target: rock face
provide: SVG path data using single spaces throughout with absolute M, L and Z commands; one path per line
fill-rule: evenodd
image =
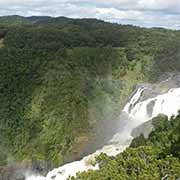
M 21 170 L 19 165 L 19 167 L 12 166 L 10 167 L 0 168 L 0 180 L 24 180 L 25 178 L 23 174 L 22 169 Z
M 4 38 L 5 36 L 5 32 L 1 32 L 0 30 L 0 39 Z
M 142 133 L 145 138 L 148 138 L 149 135 L 153 129 L 153 127 L 152 120 L 149 121 L 144 123 L 133 130 L 132 133 L 131 133 L 134 138 L 135 138 L 141 135 Z
M 6 33 L 0 30 L 0 48 L 4 47 L 3 46 L 3 43 Z
M 180 87 L 180 74 L 179 72 L 169 73 L 163 74 L 155 84 L 141 84 L 137 87 L 141 86 L 145 87 L 145 89 L 142 94 L 139 100 L 139 101 L 143 101 L 149 99 L 149 98 L 153 98 L 160 94 L 166 93 L 169 89 L 176 88 Z M 151 109 L 151 105 L 155 102 L 151 102 L 150 106 L 149 106 Z
M 30 174 L 32 173 L 45 175 L 51 168 L 49 164 L 48 163 L 38 162 L 34 162 L 23 164 L 14 164 L 10 166 L 8 166 L 0 167 L 0 180 L 25 180 L 25 178 L 26 174 Z

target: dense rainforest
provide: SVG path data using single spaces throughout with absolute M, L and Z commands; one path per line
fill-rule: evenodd
M 7 17 L 0 17 L 0 166 L 10 165 L 14 163 L 28 162 L 47 162 L 52 167 L 62 164 L 69 161 L 78 159 L 85 153 L 91 151 L 110 137 L 115 127 L 116 119 L 128 97 L 135 87 L 137 83 L 149 82 L 154 83 L 164 74 L 180 71 L 180 32 L 176 31 L 157 28 L 153 28 L 149 29 L 126 25 L 113 24 L 94 19 L 70 19 L 63 17 L 54 18 L 48 17 L 30 17 L 26 18 L 18 16 L 11 16 Z M 140 178 L 137 171 L 131 170 L 128 164 L 124 164 L 124 158 L 128 158 L 134 162 L 142 160 L 138 152 L 144 152 L 144 159 L 139 165 L 146 163 L 143 161 L 156 161 L 145 165 L 146 171 L 149 167 L 156 171 L 160 168 L 165 164 L 170 162 L 172 148 L 162 157 L 165 158 L 161 161 L 160 153 L 153 148 L 153 137 L 158 135 L 151 136 L 147 146 L 130 149 L 126 151 L 115 159 L 106 157 L 102 161 L 102 170 L 94 174 L 90 175 L 90 179 L 97 179 L 97 177 L 103 177 L 106 179 L 122 179 L 130 174 L 137 179 L 142 179 L 145 175 Z M 118 168 L 121 163 L 125 169 L 130 169 L 128 173 L 121 169 L 123 175 L 117 175 L 117 178 L 103 175 L 107 170 L 103 165 L 106 160 L 109 164 L 109 168 L 116 172 L 120 172 Z M 172 158 L 172 166 L 180 161 L 176 156 Z M 83 174 L 78 177 L 80 179 L 89 179 Z M 154 176 L 159 177 L 157 171 Z M 133 155 L 135 159 L 130 159 Z M 91 149 L 88 147 L 91 143 Z

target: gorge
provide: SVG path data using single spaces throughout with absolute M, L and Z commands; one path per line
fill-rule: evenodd
M 36 175 L 32 175 L 26 174 L 26 180 L 66 180 L 72 176 L 76 176 L 76 172 L 77 173 L 90 170 L 99 170 L 98 164 L 94 164 L 95 158 L 103 152 L 109 156 L 115 156 L 120 153 L 124 151 L 131 143 L 133 137 L 132 133 L 134 129 L 148 121 L 156 117 L 161 114 L 168 116 L 169 120 L 172 116 L 176 117 L 178 113 L 180 105 L 180 87 L 170 89 L 165 93 L 160 94 L 152 98 L 149 98 L 145 100 L 142 100 L 143 93 L 151 86 L 145 87 L 147 86 L 140 85 L 136 90 L 129 101 L 125 106 L 122 111 L 119 117 L 119 130 L 113 137 L 109 142 L 109 143 L 94 153 L 83 158 L 82 160 L 66 164 L 60 167 L 49 172 L 46 177 Z M 142 132 L 137 133 L 143 133 L 144 129 L 141 129 Z M 167 78 L 166 82 L 170 81 Z M 153 130 L 153 127 L 149 132 Z

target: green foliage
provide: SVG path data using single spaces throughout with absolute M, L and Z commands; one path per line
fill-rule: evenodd
M 14 15 L 15 16 L 4 16 L 0 17 L 0 24 L 4 26 L 12 27 L 17 26 L 29 24 L 29 22 L 24 18 L 23 17 Z
M 0 45 L 0 148 L 6 149 L 6 152 L 0 154 L 0 162 L 4 165 L 6 157 L 11 156 L 16 161 L 31 160 L 52 161 L 53 165 L 58 165 L 66 161 L 79 158 L 76 151 L 83 151 L 83 148 L 79 150 L 78 145 L 84 146 L 96 139 L 97 144 L 103 143 L 106 134 L 110 135 L 113 131 L 115 120 L 112 127 L 110 120 L 116 119 L 122 106 L 133 89 L 137 82 L 147 82 L 150 80 L 156 80 L 163 72 L 169 72 L 178 71 L 180 68 L 178 60 L 179 55 L 178 51 L 179 45 L 179 32 L 160 29 L 148 29 L 130 26 L 125 26 L 108 23 L 94 19 L 70 19 L 62 17 L 57 18 L 43 17 L 31 17 L 27 18 L 16 16 L 10 17 L 0 17 L 0 24 Z M 170 151 L 174 151 L 179 147 L 173 146 Z M 178 151 L 173 153 L 178 155 Z

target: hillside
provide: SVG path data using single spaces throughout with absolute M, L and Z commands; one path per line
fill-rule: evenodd
M 3 152 L 0 155 L 0 165 L 12 164 L 16 162 L 29 162 L 34 161 L 43 162 L 47 162 L 53 167 L 72 160 L 79 159 L 83 154 L 93 150 L 98 146 L 104 143 L 114 131 L 117 116 L 125 102 L 137 83 L 148 82 L 156 82 L 160 76 L 166 73 L 176 72 L 180 70 L 179 52 L 180 42 L 180 32 L 176 31 L 161 29 L 149 29 L 108 23 L 94 19 L 70 19 L 62 17 L 57 18 L 43 17 L 34 17 L 26 18 L 14 16 L 0 18 L 0 34 L 3 34 L 3 40 L 0 44 L 0 138 L 0 145 Z M 89 144 L 94 144 L 93 147 L 89 148 Z

